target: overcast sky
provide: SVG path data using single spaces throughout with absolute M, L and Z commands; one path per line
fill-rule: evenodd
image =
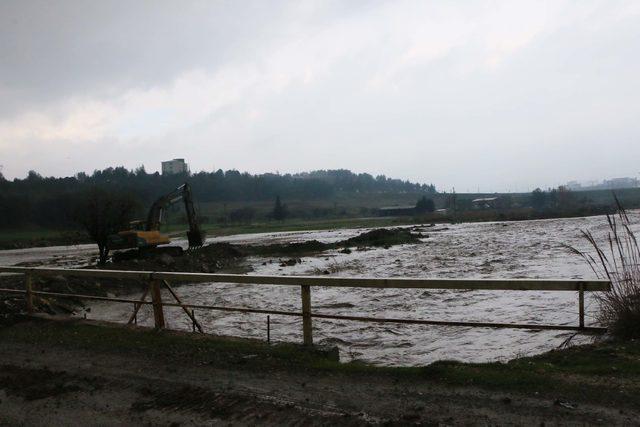
M 353 1 L 85 1 L 49 1 L 3 0 L 0 4 L 0 162 L 5 178 L 24 177 L 31 168 L 45 175 L 65 176 L 115 165 L 158 171 L 161 161 L 184 156 L 193 171 L 226 169 L 254 172 L 297 172 L 315 169 L 342 168 L 435 184 L 441 190 L 515 191 L 557 185 L 573 179 L 586 180 L 623 176 L 637 177 L 640 172 L 640 1 Z

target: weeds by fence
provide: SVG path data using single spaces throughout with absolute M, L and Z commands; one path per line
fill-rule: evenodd
M 601 323 L 607 326 L 613 335 L 625 339 L 640 338 L 640 248 L 634 233 L 631 229 L 628 215 L 617 199 L 618 213 L 613 216 L 607 216 L 608 226 L 608 233 L 603 242 L 599 242 L 589 230 L 582 231 L 583 236 L 593 249 L 594 253 L 579 250 L 574 247 L 568 246 L 571 251 L 584 259 L 592 269 L 598 278 L 606 279 L 612 283 L 611 291 L 596 295 L 599 306 L 598 318 Z

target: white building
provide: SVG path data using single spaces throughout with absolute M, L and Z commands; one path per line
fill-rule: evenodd
M 581 191 L 583 188 L 582 184 L 579 182 L 574 180 L 567 183 L 566 186 L 569 190 L 574 191 Z
M 603 181 L 599 183 L 595 181 L 590 182 L 585 185 L 581 184 L 576 181 L 570 181 L 566 186 L 569 190 L 574 191 L 600 190 L 611 189 L 615 189 L 636 188 L 640 187 L 640 180 L 636 178 L 626 177 L 621 178 L 615 178 Z
M 636 178 L 623 177 L 625 178 L 615 178 L 608 180 L 604 180 L 603 185 L 607 188 L 614 189 L 635 188 L 639 186 L 639 180 Z
M 162 161 L 162 175 L 168 175 L 184 173 L 188 173 L 189 171 L 188 165 L 185 163 L 184 159 L 175 159 L 168 161 Z

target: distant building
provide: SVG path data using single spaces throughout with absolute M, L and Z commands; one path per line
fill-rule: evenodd
M 640 187 L 640 180 L 636 178 L 624 177 L 622 178 L 615 178 L 603 181 L 599 183 L 594 181 L 586 184 L 582 184 L 576 181 L 569 181 L 566 186 L 569 190 L 574 191 L 604 190 L 616 189 L 635 188 Z
M 566 186 L 569 190 L 574 191 L 579 191 L 583 189 L 583 187 L 581 183 L 577 181 L 569 181 Z
M 623 177 L 625 178 L 616 178 L 608 180 L 603 181 L 603 185 L 608 189 L 616 189 L 631 188 L 635 188 L 639 186 L 639 180 L 636 178 Z
M 382 207 L 378 209 L 378 216 L 413 216 L 416 212 L 416 208 L 414 204 L 410 206 L 398 206 Z
M 185 173 L 189 172 L 188 166 L 183 159 L 175 159 L 168 161 L 162 161 L 162 175 L 169 175 Z

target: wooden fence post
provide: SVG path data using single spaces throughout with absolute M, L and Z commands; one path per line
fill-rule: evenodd
M 579 287 L 579 326 L 580 328 L 584 328 L 584 319 L 585 315 L 584 310 L 584 284 L 580 282 Z
M 270 317 L 271 316 L 267 315 L 267 341 L 269 345 L 270 343 Z
M 29 314 L 33 314 L 34 310 L 33 301 L 33 291 L 32 289 L 33 277 L 30 273 L 26 273 L 25 275 L 26 297 L 26 307 L 27 311 Z
M 154 315 L 155 329 L 161 329 L 165 327 L 165 323 L 163 310 L 161 293 L 160 286 L 160 281 L 151 279 L 150 284 L 150 288 Z
M 311 306 L 311 294 L 309 285 L 302 285 L 301 288 L 302 308 L 303 326 L 303 341 L 304 345 L 309 346 L 313 345 L 312 329 Z

